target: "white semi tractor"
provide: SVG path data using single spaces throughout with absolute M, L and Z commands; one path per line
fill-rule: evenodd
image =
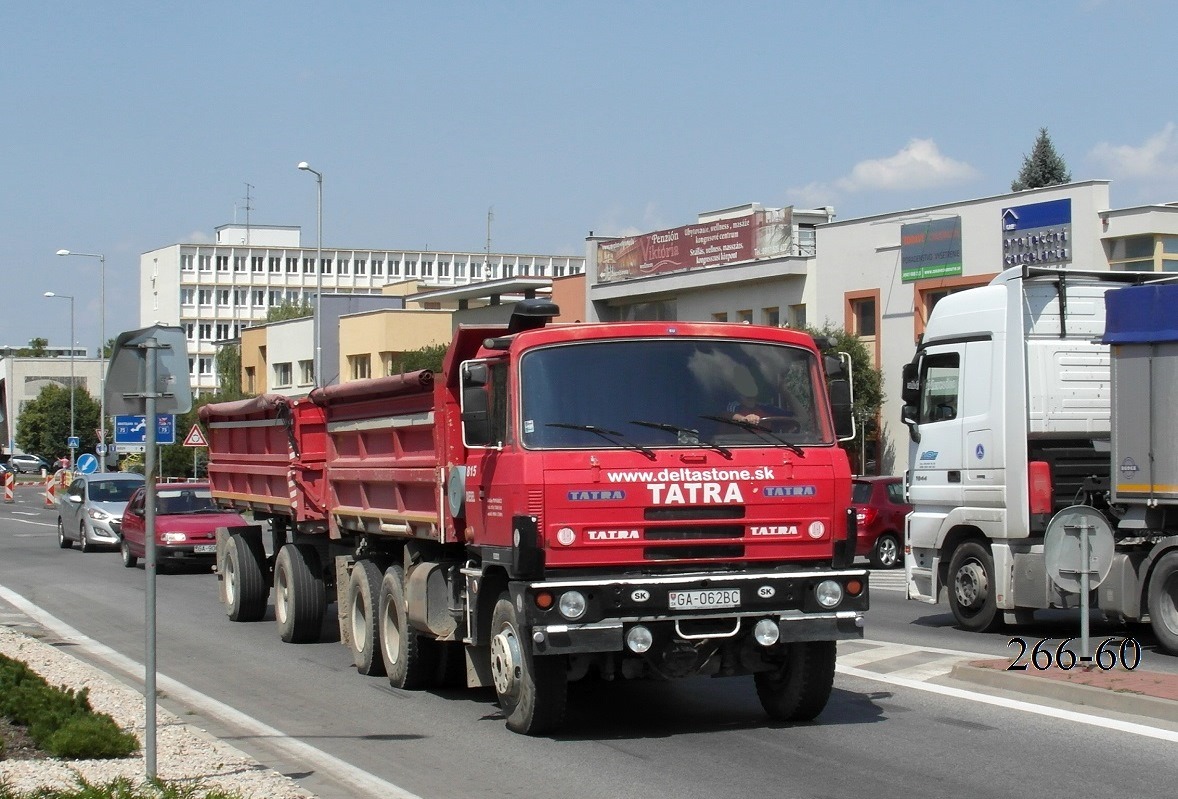
M 943 589 L 958 625 L 983 632 L 999 622 L 1026 623 L 1037 609 L 1082 607 L 1082 596 L 1060 578 L 1050 531 L 1073 521 L 1079 505 L 1089 543 L 1083 570 L 1093 573 L 1088 604 L 1115 620 L 1150 623 L 1162 648 L 1178 655 L 1178 286 L 1159 274 L 1017 267 L 1003 272 L 988 285 L 950 295 L 935 305 L 913 361 L 904 367 L 902 397 L 911 440 L 906 486 L 913 511 L 907 518 L 905 562 L 908 598 L 937 604 Z

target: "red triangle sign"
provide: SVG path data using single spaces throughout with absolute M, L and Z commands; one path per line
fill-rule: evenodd
M 183 442 L 183 446 L 194 447 L 208 447 L 208 442 L 200 428 L 199 424 L 194 424 Z

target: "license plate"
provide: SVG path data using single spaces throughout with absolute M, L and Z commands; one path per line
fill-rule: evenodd
M 678 591 L 670 591 L 668 595 L 668 604 L 671 609 L 700 609 L 735 608 L 740 606 L 740 591 L 736 589 L 704 589 L 700 590 Z
M 198 544 L 193 547 L 193 552 L 196 554 L 200 554 L 215 553 L 216 549 L 216 544 Z

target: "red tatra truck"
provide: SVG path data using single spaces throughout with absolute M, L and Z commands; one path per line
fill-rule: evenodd
M 824 708 L 832 689 L 837 639 L 861 638 L 868 601 L 867 571 L 852 565 L 856 530 L 847 457 L 836 441 L 850 423 L 850 392 L 837 358 L 823 358 L 813 339 L 798 331 L 758 326 L 680 322 L 547 325 L 557 311 L 549 301 L 521 302 L 507 327 L 459 327 L 438 375 L 425 371 L 322 387 L 299 399 L 273 395 L 201 408 L 209 440 L 209 475 L 215 499 L 270 525 L 219 530 L 217 560 L 222 599 L 232 621 L 261 619 L 273 586 L 275 617 L 284 642 L 318 641 L 328 604 L 336 602 L 341 634 L 361 674 L 386 674 L 395 687 L 410 689 L 463 680 L 466 686 L 494 686 L 510 729 L 529 735 L 552 731 L 563 721 L 567 682 L 595 673 L 604 678 L 753 675 L 762 707 L 776 720 L 810 720 Z M 759 407 L 753 421 L 741 414 L 741 394 Z

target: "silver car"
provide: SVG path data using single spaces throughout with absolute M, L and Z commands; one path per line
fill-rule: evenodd
M 83 552 L 87 552 L 96 547 L 116 549 L 120 546 L 122 516 L 128 501 L 136 489 L 145 484 L 144 476 L 135 473 L 116 472 L 75 476 L 58 500 L 58 542 L 62 549 L 72 548 L 73 541 L 78 541 Z

